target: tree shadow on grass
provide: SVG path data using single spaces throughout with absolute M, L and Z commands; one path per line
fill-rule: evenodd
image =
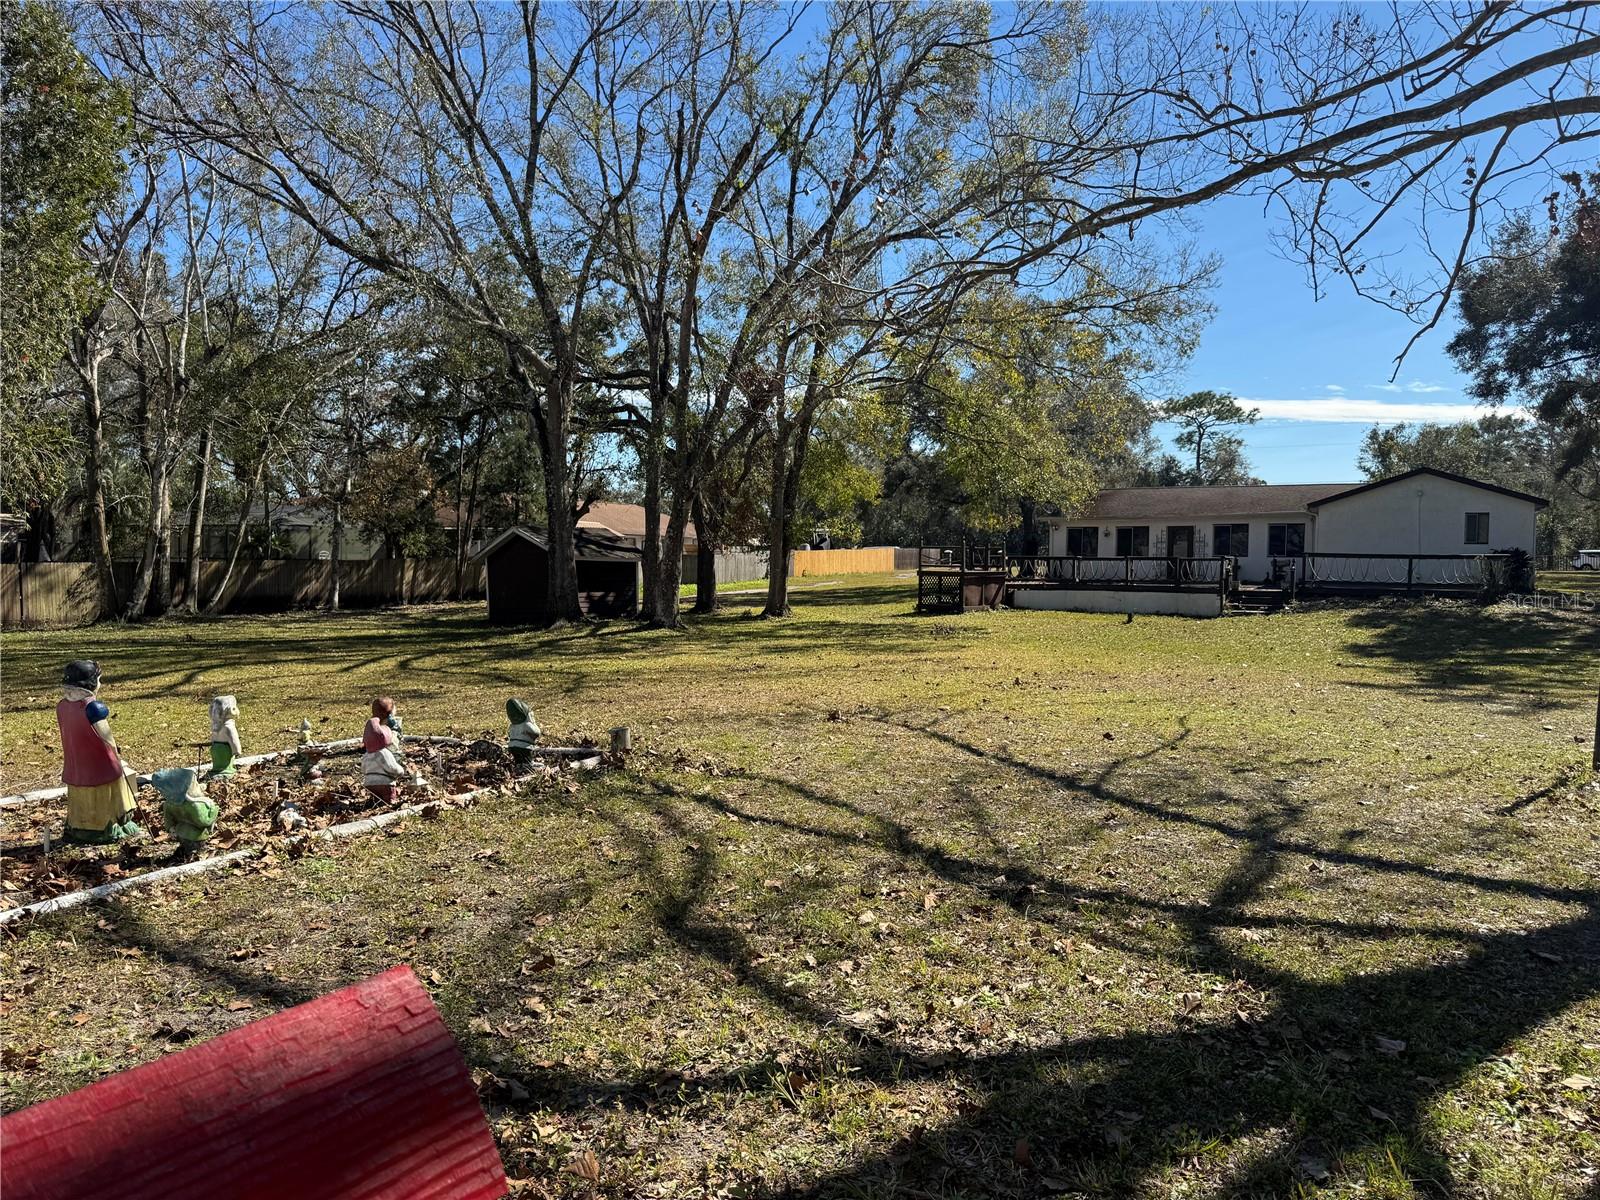
M 913 1138 L 818 1181 L 806 1194 L 1047 1193 L 1068 1187 L 1119 1192 L 1146 1183 L 1218 1143 L 1259 1150 L 1228 1187 L 1231 1195 L 1279 1195 L 1325 1172 L 1393 1169 L 1443 1195 L 1453 1191 L 1452 1168 L 1430 1134 L 1429 1108 L 1515 1038 L 1600 992 L 1600 892 L 1552 888 L 1537 882 L 1448 871 L 1372 855 L 1353 856 L 1362 866 L 1582 907 L 1582 915 L 1530 931 L 1493 934 L 1428 929 L 1457 943 L 1436 962 L 1328 981 L 1303 978 L 1230 949 L 1219 933 L 1261 927 L 1243 910 L 1279 870 L 1286 853 L 1338 860 L 1340 852 L 1310 843 L 1293 831 L 1303 815 L 1291 804 L 1237 826 L 1206 822 L 1241 848 L 1203 905 L 1154 904 L 1182 929 L 1190 951 L 1212 972 L 1248 982 L 1274 1000 L 1268 1012 L 1247 1017 L 1208 1009 L 1190 1021 L 1178 1015 L 1172 1028 L 1099 1037 L 1069 1037 L 1057 1048 L 972 1056 L 936 1072 L 986 1099 L 972 1112 L 932 1134 Z M 899 852 L 950 882 L 982 889 L 994 868 L 1037 889 L 1083 894 L 1084 889 L 1026 876 L 1014 864 L 961 862 L 919 844 L 917 837 L 891 822 L 883 833 Z M 1182 822 L 1192 816 L 1109 787 L 1113 767 L 1085 790 L 1096 799 Z M 880 1045 L 856 1068 L 884 1082 L 917 1073 L 914 1057 Z M 1294 923 L 1356 937 L 1403 931 L 1297 918 Z M 1140 907 L 1149 899 L 1099 888 L 1099 899 Z M 830 809 L 859 810 L 851 803 L 812 791 L 806 799 Z M 1042 770 L 1005 755 L 993 760 L 1025 770 Z
M 856 829 L 748 809 L 706 792 L 690 795 L 666 789 L 678 802 L 819 839 L 843 852 L 863 841 L 951 885 L 976 890 L 1046 925 L 1061 918 L 1050 897 L 1149 909 L 1174 922 L 1185 938 L 1185 955 L 1270 997 L 1265 1011 L 1230 1010 L 1226 992 L 1149 1030 L 1064 1038 L 1050 1048 L 927 1054 L 901 1026 L 867 1030 L 772 972 L 745 936 L 709 911 L 712 851 L 701 847 L 684 871 L 665 863 L 659 846 L 694 834 L 681 816 L 666 815 L 667 838 L 631 840 L 641 870 L 663 893 L 655 918 L 682 951 L 726 966 L 743 985 L 805 1024 L 855 1028 L 852 1077 L 886 1087 L 919 1080 L 943 1082 L 982 1099 L 954 1121 L 822 1177 L 804 1194 L 1049 1194 L 1065 1187 L 1118 1193 L 1145 1185 L 1220 1144 L 1238 1152 L 1230 1195 L 1279 1195 L 1328 1172 L 1390 1171 L 1443 1195 L 1455 1189 L 1452 1165 L 1431 1132 L 1431 1107 L 1513 1040 L 1600 992 L 1600 893 L 1323 847 L 1298 831 L 1305 810 L 1288 800 L 1243 822 L 1202 821 L 1240 849 L 1203 904 L 1172 902 L 1109 887 L 1083 888 L 996 858 L 972 859 L 946 853 L 901 821 L 793 781 L 754 777 L 795 797 L 795 810 L 811 807 L 860 825 Z M 1580 915 L 1532 930 L 1498 933 L 1455 927 L 1253 916 L 1246 909 L 1282 869 L 1284 856 L 1310 856 L 1477 890 L 1581 908 Z M 1431 936 L 1448 946 L 1430 962 L 1365 974 L 1310 979 L 1231 948 L 1221 934 L 1278 924 L 1360 938 Z M 1123 792 L 1112 782 L 1127 758 L 1080 787 L 1094 799 L 1186 824 L 1193 814 Z M 1021 760 L 961 746 L 1008 768 L 1057 775 Z
M 1456 697 L 1464 691 L 1488 692 L 1498 702 L 1529 709 L 1540 707 L 1540 700 L 1526 695 L 1530 679 L 1538 679 L 1541 693 L 1581 692 L 1597 683 L 1596 663 L 1600 661 L 1600 619 L 1591 614 L 1558 613 L 1501 606 L 1489 609 L 1460 604 L 1397 603 L 1365 606 L 1350 614 L 1349 627 L 1371 635 L 1344 647 L 1347 653 L 1369 661 L 1402 667 L 1415 679 L 1412 684 L 1390 678 L 1369 686 L 1416 689 Z
M 549 630 L 491 625 L 476 607 L 453 606 L 422 610 L 284 614 L 277 628 L 262 628 L 269 619 L 243 616 L 126 627 L 104 624 L 77 631 L 71 655 L 98 658 L 104 670 L 107 695 L 112 702 L 159 698 L 222 677 L 303 671 L 311 678 L 329 672 L 368 671 L 381 668 L 398 681 L 444 666 L 455 679 L 509 685 L 523 673 L 518 664 L 531 660 L 571 670 L 658 658 L 677 647 L 702 658 L 742 655 L 763 659 L 813 653 L 831 647 L 894 654 L 927 648 L 927 637 L 921 631 L 902 629 L 871 611 L 856 619 L 831 615 L 836 607 L 891 606 L 896 594 L 880 586 L 834 589 L 796 596 L 796 610 L 829 609 L 828 621 L 763 621 L 736 611 L 691 620 L 686 643 L 676 634 L 621 620 Z M 7 647 L 8 673 L 14 689 L 50 690 L 56 685 L 64 657 L 56 638 L 35 636 Z
M 1434 1106 L 1518 1038 L 1600 993 L 1600 893 L 1506 875 L 1441 867 L 1319 840 L 1307 827 L 1305 806 L 1280 793 L 1267 794 L 1238 819 L 1218 814 L 1217 795 L 1191 805 L 1159 799 L 1161 782 L 1137 774 L 1159 751 L 1123 756 L 1094 772 L 1068 773 L 972 744 L 939 729 L 896 724 L 902 731 L 987 766 L 1069 790 L 1088 802 L 1198 831 L 1216 842 L 1218 867 L 1203 900 L 1185 900 L 1110 883 L 1083 884 L 1008 856 L 981 801 L 969 816 L 986 846 L 976 856 L 943 849 L 940 830 L 794 780 L 745 775 L 769 797 L 760 808 L 659 780 L 636 783 L 613 811 L 589 814 L 616 831 L 632 877 L 650 890 L 647 920 L 686 956 L 725 969 L 733 981 L 803 1026 L 847 1035 L 851 1078 L 887 1089 L 920 1082 L 943 1086 L 967 1098 L 953 1119 L 873 1151 L 806 1183 L 801 1195 L 1052 1194 L 1068 1189 L 1111 1195 L 1172 1185 L 1187 1168 L 1216 1152 L 1229 1157 L 1228 1195 L 1280 1196 L 1327 1172 L 1358 1180 L 1367 1169 L 1408 1177 L 1427 1194 L 1449 1195 L 1462 1183 L 1431 1128 Z M 1116 946 L 1114 923 L 1078 909 L 1144 912 L 1176 930 L 1181 958 L 1232 982 L 1167 1017 L 1140 1015 L 1140 1029 L 1088 1033 L 1064 1019 L 1053 1043 L 929 1051 L 914 1023 L 861 1024 L 761 954 L 750 933 L 726 916 L 717 902 L 718 848 L 697 815 L 755 823 L 817 842 L 818 854 L 847 862 L 863 848 L 889 858 L 907 879 L 919 874 L 971 891 L 1044 928 L 1087 933 Z M 1294 858 L 1341 863 L 1430 885 L 1573 910 L 1528 931 L 1250 911 Z M 692 1080 L 604 1079 L 570 1066 L 541 1067 L 522 1078 L 519 1106 L 652 1108 L 682 1105 L 708 1089 L 737 1095 L 759 1089 L 780 1064 L 762 1057 Z M 1275 929 L 1374 939 L 1425 937 L 1440 942 L 1427 960 L 1383 970 L 1304 975 L 1240 944 L 1242 933 Z M 117 935 L 280 1004 L 302 998 L 279 982 L 119 920 Z M 473 940 L 500 942 L 526 901 Z M 817 885 L 792 884 L 790 904 L 825 903 Z M 469 1041 L 475 1063 L 493 1062 Z

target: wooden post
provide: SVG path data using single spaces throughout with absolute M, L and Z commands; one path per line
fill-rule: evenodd
M 1407 561 L 1408 563 L 1406 589 L 1409 594 L 1413 589 L 1415 560 L 1414 556 L 1409 556 Z

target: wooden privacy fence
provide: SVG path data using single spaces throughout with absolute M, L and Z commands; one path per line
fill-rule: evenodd
M 77 562 L 0 564 L 0 626 L 87 624 L 110 614 L 101 609 L 94 564 Z M 448 559 L 389 559 L 341 562 L 340 607 L 367 607 L 390 603 L 422 603 L 455 599 L 455 563 Z M 240 561 L 225 596 L 223 611 L 277 611 L 327 605 L 332 594 L 333 564 L 326 561 L 286 560 Z M 463 598 L 481 598 L 485 591 L 482 563 L 468 563 L 463 573 Z M 200 592 L 209 597 L 226 567 L 222 561 L 208 560 L 201 562 Z M 187 568 L 182 562 L 173 565 L 173 603 L 180 608 L 187 598 Z M 114 566 L 120 595 L 130 591 L 136 565 L 120 561 Z
M 737 582 L 763 579 L 767 577 L 767 553 L 763 550 L 734 550 L 730 551 L 718 551 L 715 556 L 715 566 L 716 578 L 719 583 Z M 696 555 L 686 554 L 683 558 L 681 582 L 685 584 L 697 583 L 698 578 L 698 561 Z
M 797 550 L 792 553 L 791 576 L 802 577 L 826 574 L 886 573 L 895 570 L 895 547 L 868 547 L 842 550 Z

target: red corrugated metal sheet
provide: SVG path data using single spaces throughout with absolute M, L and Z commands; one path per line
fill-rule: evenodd
M 401 967 L 0 1120 L 0 1190 L 7 1200 L 186 1200 L 492 1200 L 507 1193 L 501 1162 L 461 1053 L 427 993 L 408 967 Z

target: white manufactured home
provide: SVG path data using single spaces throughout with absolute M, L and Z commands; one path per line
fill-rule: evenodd
M 1296 592 L 1475 591 L 1506 585 L 1517 551 L 1533 554 L 1537 513 L 1547 502 L 1539 497 L 1436 470 L 1420 469 L 1372 483 L 1126 488 L 1102 491 L 1087 513 L 1046 518 L 1048 541 L 1042 555 L 1010 560 L 1006 598 L 1017 607 L 1214 615 L 1259 591 Z
M 1533 554 L 1537 513 L 1547 502 L 1541 498 L 1435 470 L 1419 469 L 1378 482 L 1204 487 L 1155 487 L 1112 489 L 1101 492 L 1092 510 L 1079 516 L 1048 518 L 1050 556 L 1233 557 L 1241 581 L 1254 582 L 1272 579 L 1271 560 L 1307 555 L 1404 556 L 1422 557 L 1479 555 L 1519 549 Z

